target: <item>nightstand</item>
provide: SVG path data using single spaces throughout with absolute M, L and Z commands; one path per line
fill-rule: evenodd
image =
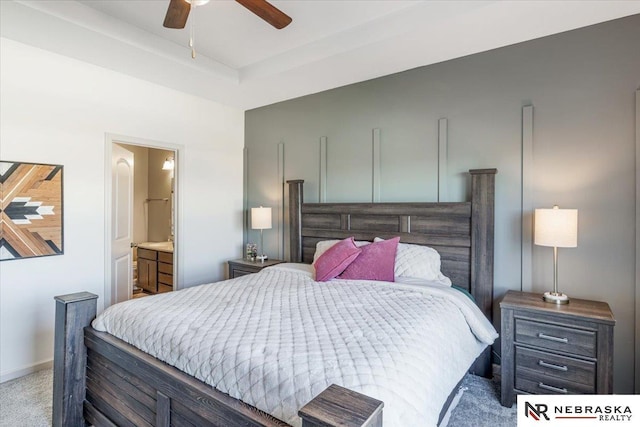
M 572 298 L 569 304 L 560 305 L 544 302 L 541 294 L 508 291 L 501 302 L 501 344 L 502 348 L 501 367 L 501 402 L 503 406 L 511 407 L 517 394 L 612 394 L 613 352 L 613 330 L 615 320 L 607 303 Z
M 270 259 L 263 261 L 265 262 L 257 261 L 252 261 L 244 259 L 238 259 L 236 260 L 228 261 L 229 271 L 229 278 L 233 279 L 241 276 L 249 274 L 256 273 L 267 267 L 285 262 L 284 260 Z

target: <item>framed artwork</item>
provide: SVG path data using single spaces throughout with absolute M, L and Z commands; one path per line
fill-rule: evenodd
M 63 165 L 57 165 L 4 161 L 0 160 L 0 261 L 2 261 L 63 254 Z

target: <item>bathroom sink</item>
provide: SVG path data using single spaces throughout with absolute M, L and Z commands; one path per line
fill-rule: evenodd
M 162 242 L 147 242 L 138 244 L 139 249 L 140 248 L 154 250 L 168 252 L 173 252 L 174 248 L 173 246 L 173 242 L 168 241 L 164 241 Z

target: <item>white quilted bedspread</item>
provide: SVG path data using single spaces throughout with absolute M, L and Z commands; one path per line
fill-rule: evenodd
M 446 287 L 413 286 L 383 282 L 334 280 L 329 282 L 315 282 L 310 274 L 285 268 L 270 267 L 259 273 L 221 282 L 129 301 L 110 307 L 94 320 L 93 327 L 111 334 L 228 394 L 295 426 L 302 425 L 296 412 L 333 382 L 381 400 L 385 403 L 383 414 L 385 427 L 435 426 L 441 408 L 449 394 L 481 351 L 497 337 L 496 331 L 471 301 L 459 291 Z

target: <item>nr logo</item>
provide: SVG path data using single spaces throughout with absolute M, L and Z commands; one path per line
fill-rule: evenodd
M 542 416 L 546 420 L 550 420 L 546 413 L 548 410 L 548 406 L 545 404 L 536 404 L 532 405 L 530 402 L 525 402 L 524 411 L 525 409 L 525 415 L 528 419 L 530 417 L 537 421 L 541 420 Z

